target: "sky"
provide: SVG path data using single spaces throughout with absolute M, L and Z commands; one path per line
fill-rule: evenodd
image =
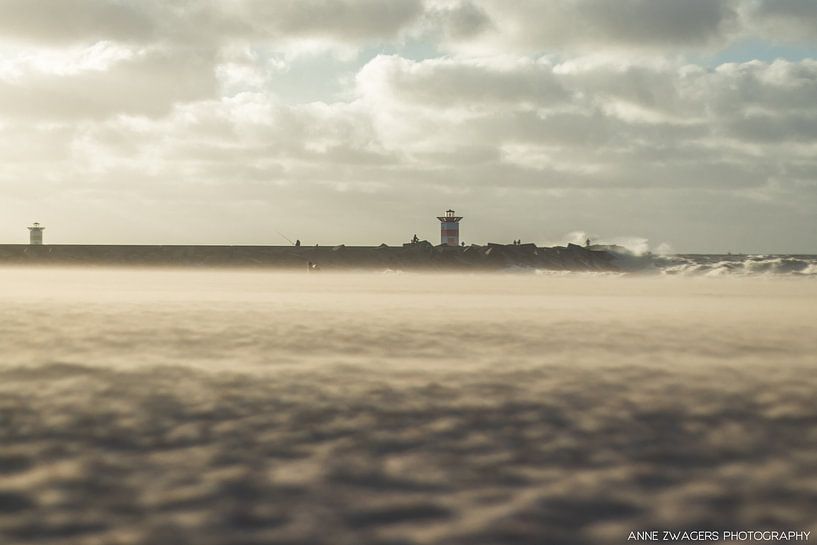
M 0 0 L 0 243 L 26 243 L 31 222 L 44 223 L 46 243 L 187 244 L 286 244 L 285 237 L 308 244 L 399 244 L 416 235 L 439 242 L 439 215 L 451 207 L 462 217 L 461 239 L 467 243 L 524 241 L 553 244 L 590 238 L 673 252 L 817 253 L 817 3 L 813 0 L 195 0 Z

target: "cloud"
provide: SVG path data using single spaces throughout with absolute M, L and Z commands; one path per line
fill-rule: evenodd
M 423 22 L 424 30 L 438 33 L 437 40 L 453 41 L 473 38 L 484 32 L 494 28 L 493 22 L 488 14 L 478 5 L 469 1 L 455 1 L 438 0 L 426 2 L 425 20 Z
M 70 187 L 104 201 L 126 192 L 140 199 L 161 199 L 165 210 L 201 206 L 213 199 L 276 209 L 276 218 L 290 217 L 300 203 L 325 217 L 337 213 L 337 206 L 372 210 L 391 202 L 419 211 L 435 193 L 480 207 L 503 195 L 509 206 L 526 208 L 537 202 L 574 202 L 558 222 L 570 222 L 570 216 L 609 216 L 611 203 L 628 197 L 669 214 L 667 193 L 735 209 L 765 200 L 798 216 L 813 202 L 817 163 L 812 159 L 817 137 L 810 124 L 817 112 L 813 61 L 734 64 L 710 70 L 671 63 L 608 65 L 578 59 L 557 64 L 523 58 L 409 60 L 398 56 L 375 57 L 357 73 L 355 94 L 345 101 L 292 105 L 262 91 L 173 103 L 167 115 L 134 112 L 70 125 L 61 134 L 67 146 L 49 132 L 6 130 L 19 138 L 0 149 L 7 166 L 1 183 L 10 184 L 25 171 L 28 179 L 49 180 L 52 187 Z M 19 162 L 34 150 L 56 157 L 51 163 Z M 675 238 L 632 226 L 626 229 L 661 241 Z M 592 230 L 610 238 L 620 233 L 600 225 Z M 361 219 L 346 223 L 350 233 L 366 225 Z M 785 181 L 794 175 L 801 182 L 797 188 Z M 792 190 L 802 193 L 796 204 L 790 201 Z M 710 217 L 713 226 L 722 220 Z
M 0 33 L 5 39 L 47 44 L 90 43 L 103 40 L 134 43 L 159 42 L 217 45 L 234 40 L 277 41 L 300 38 L 324 38 L 341 42 L 392 39 L 423 14 L 423 6 L 420 0 L 395 0 L 385 3 L 375 0 L 279 0 L 273 1 L 247 0 L 227 0 L 220 2 L 173 0 L 142 0 L 138 2 L 107 0 L 70 0 L 59 2 L 44 0 L 1 0 L 0 7 L 4 15 L 0 22 Z
M 393 57 L 376 57 L 358 73 L 357 86 L 363 100 L 373 105 L 373 117 L 387 125 L 380 131 L 404 147 L 412 142 L 400 140 L 413 128 L 420 131 L 435 127 L 422 142 L 444 147 L 444 142 L 475 144 L 517 142 L 583 149 L 591 147 L 598 153 L 626 146 L 631 152 L 643 148 L 690 145 L 708 147 L 714 138 L 733 138 L 738 145 L 744 136 L 754 141 L 753 135 L 732 130 L 739 126 L 751 127 L 753 120 L 763 120 L 778 133 L 801 142 L 814 139 L 808 128 L 809 116 L 817 113 L 817 65 L 814 61 L 725 64 L 713 70 L 670 63 L 654 65 L 621 63 L 617 66 L 577 60 L 554 64 L 524 58 L 491 60 L 453 59 L 414 61 Z
M 138 2 L 113 0 L 0 0 L 0 42 L 61 45 L 110 41 L 142 44 L 151 43 L 197 44 L 213 47 L 235 42 L 263 42 L 279 48 L 293 41 L 318 40 L 344 48 L 357 48 L 373 43 L 399 43 L 410 35 L 427 37 L 454 51 L 489 53 L 579 49 L 585 51 L 601 48 L 668 52 L 718 47 L 751 35 L 774 36 L 778 39 L 815 41 L 817 20 L 813 1 L 804 0 L 623 0 L 613 3 L 603 0 L 522 0 L 511 2 L 496 0 L 345 0 L 229 0 L 218 2 L 175 0 L 142 0 Z
M 33 56 L 19 60 L 4 75 L 0 72 L 0 116 L 5 119 L 16 119 L 62 121 L 106 117 L 117 114 L 160 115 L 168 113 L 174 103 L 215 97 L 216 79 L 213 72 L 214 56 L 213 51 L 151 48 L 143 49 L 128 49 L 97 45 L 86 50 L 82 50 L 72 59 L 66 56 L 54 58 Z
M 0 0 L 0 137 L 0 183 L 16 214 L 3 219 L 8 229 L 42 209 L 68 221 L 67 205 L 98 221 L 109 218 L 101 211 L 128 196 L 134 224 L 115 241 L 149 230 L 160 240 L 159 219 L 183 214 L 211 241 L 227 235 L 208 220 L 222 204 L 225 221 L 244 222 L 243 206 L 319 237 L 319 224 L 297 212 L 303 207 L 324 218 L 343 217 L 346 242 L 371 242 L 367 211 L 388 209 L 408 223 L 431 207 L 444 209 L 458 203 L 498 222 L 472 234 L 475 240 L 506 232 L 509 241 L 530 228 L 530 237 L 542 236 L 540 226 L 519 224 L 526 214 L 556 222 L 552 236 L 579 228 L 609 236 L 633 232 L 683 248 L 709 239 L 693 229 L 722 226 L 726 216 L 750 228 L 758 225 L 735 217 L 759 211 L 785 216 L 786 230 L 805 242 L 817 199 L 817 130 L 817 60 L 758 60 L 709 64 L 698 58 L 762 35 L 809 44 L 810 3 L 733 0 L 624 0 L 614 5 L 600 0 L 527 1 L 463 0 L 317 0 L 289 1 L 231 0 L 222 2 L 77 0 L 62 2 Z M 398 221 L 379 237 L 399 241 L 403 229 Z M 684 214 L 709 213 L 691 226 Z M 668 227 L 670 218 L 688 227 Z
M 795 41 L 802 41 L 812 43 L 817 39 L 817 4 L 810 0 L 756 0 L 745 7 L 749 24 L 758 34 L 776 41 L 788 42 Z
M 0 0 L 0 11 L 3 15 L 0 19 L 0 41 L 9 42 L 17 41 L 63 45 L 67 43 L 82 42 L 86 43 L 105 40 L 130 41 L 144 41 L 154 38 L 156 20 L 146 7 L 156 3 L 150 0 L 143 2 L 116 2 L 109 0 L 71 0 L 65 1 L 37 0 Z
M 326 37 L 346 40 L 389 39 L 400 33 L 405 27 L 418 19 L 423 12 L 423 6 L 420 0 L 393 0 L 387 3 L 376 0 L 343 0 L 339 1 L 317 0 L 306 0 L 271 2 L 263 0 L 244 0 L 238 7 L 247 19 L 253 21 L 252 27 L 259 36 L 276 36 L 285 35 L 315 37 Z
M 378 99 L 387 95 L 398 100 L 434 108 L 443 107 L 456 110 L 459 106 L 472 107 L 481 104 L 492 106 L 499 104 L 518 104 L 541 105 L 565 99 L 565 92 L 553 76 L 552 69 L 545 63 L 517 57 L 506 57 L 470 60 L 438 59 L 415 62 L 395 56 L 378 56 L 367 64 L 358 75 L 357 80 L 361 92 Z
M 624 0 L 612 3 L 604 0 L 557 0 L 546 2 L 526 0 L 510 3 L 497 0 L 478 0 L 472 4 L 491 21 L 491 29 L 474 36 L 473 40 L 450 41 L 449 46 L 456 50 L 487 52 L 500 50 L 531 51 L 568 48 L 592 49 L 597 48 L 641 48 L 665 50 L 669 47 L 699 48 L 722 43 L 735 31 L 739 22 L 734 0 L 692 0 L 681 2 L 670 0 Z

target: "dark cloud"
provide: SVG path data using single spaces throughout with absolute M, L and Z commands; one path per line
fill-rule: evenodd
M 479 0 L 474 3 L 487 14 L 492 24 L 491 32 L 477 36 L 472 44 L 452 42 L 450 47 L 482 50 L 488 45 L 497 49 L 503 47 L 512 49 L 541 51 L 556 48 L 641 48 L 666 50 L 667 47 L 700 48 L 724 43 L 740 27 L 734 0 L 694 0 L 687 2 L 676 2 L 672 0 L 628 0 L 612 3 L 601 0 L 558 0 L 547 2 L 528 0 L 510 3 L 496 0 Z
M 770 144 L 786 142 L 808 143 L 812 144 L 817 142 L 817 113 L 813 113 L 807 116 L 799 115 L 778 115 L 754 114 L 736 118 L 729 123 L 728 131 L 738 138 Z
M 768 38 L 780 42 L 787 42 L 803 40 L 813 44 L 817 37 L 817 3 L 810 0 L 758 0 L 747 7 L 748 16 L 751 24 Z
M 416 21 L 424 11 L 421 0 L 396 0 L 385 3 L 378 0 L 286 0 L 278 2 L 270 2 L 263 0 L 246 0 L 239 8 L 251 23 L 259 35 L 284 36 L 290 35 L 299 36 L 329 37 L 343 40 L 392 39 L 410 24 Z
M 497 0 L 442 1 L 394 0 L 386 3 L 375 0 L 236 0 L 230 3 L 180 0 L 145 0 L 138 2 L 118 0 L 0 0 L 0 34 L 5 42 L 22 41 L 47 44 L 90 43 L 101 40 L 137 43 L 167 42 L 217 45 L 233 41 L 257 40 L 279 45 L 289 40 L 307 38 L 324 39 L 355 48 L 370 42 L 399 42 L 407 32 L 430 32 L 429 37 L 441 40 L 447 47 L 503 50 L 534 50 L 596 47 L 659 50 L 670 48 L 698 49 L 721 45 L 757 32 L 762 34 L 789 29 L 789 34 L 780 34 L 777 38 L 814 40 L 817 21 L 814 5 L 810 0 L 686 0 L 623 0 L 613 3 L 602 0 L 570 0 L 501 2 Z
M 51 43 L 92 42 L 100 40 L 146 43 L 152 41 L 217 45 L 232 40 L 286 40 L 290 38 L 325 38 L 343 41 L 391 40 L 423 14 L 423 6 L 420 0 L 396 0 L 386 3 L 373 0 L 278 0 L 274 1 L 238 0 L 231 2 L 191 2 L 184 0 L 147 0 L 136 2 L 113 0 L 1 0 L 0 7 L 4 15 L 0 21 L 0 31 L 6 40 L 20 39 L 34 42 Z
M 437 7 L 433 6 L 426 12 L 427 24 L 431 30 L 440 30 L 444 39 L 457 41 L 457 40 L 473 38 L 493 27 L 493 22 L 486 12 L 481 7 L 470 1 L 463 1 L 453 5 L 447 4 Z
M 156 37 L 155 19 L 147 7 L 155 3 L 151 0 L 143 2 L 130 2 L 107 0 L 0 0 L 0 41 L 7 42 L 17 40 L 57 44 L 76 42 L 92 42 L 102 40 L 137 41 L 146 41 Z

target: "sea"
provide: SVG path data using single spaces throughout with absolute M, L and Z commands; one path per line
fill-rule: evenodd
M 651 253 L 634 253 L 624 248 L 610 246 L 616 268 L 620 269 L 620 274 L 654 274 L 672 276 L 776 276 L 782 275 L 795 276 L 817 276 L 817 255 L 743 254 L 687 254 L 655 255 Z M 536 271 L 542 274 L 560 274 L 555 271 Z
M 817 533 L 817 264 L 814 256 L 648 256 L 649 263 L 627 274 L 521 272 L 424 274 L 396 271 L 293 273 L 232 269 L 3 267 L 0 272 L 0 541 L 1 545 L 555 545 L 632 543 L 631 532 L 674 530 L 719 532 L 760 530 Z
M 731 255 L 693 255 L 654 256 L 651 260 L 653 269 L 661 274 L 680 275 L 701 275 L 712 276 L 735 275 L 792 275 L 817 276 L 817 255 Z

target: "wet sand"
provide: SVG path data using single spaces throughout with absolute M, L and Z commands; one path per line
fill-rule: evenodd
M 258 272 L 0 268 L 0 544 L 174 544 L 480 545 L 624 543 L 631 529 L 761 529 L 817 531 L 817 283 L 808 278 L 623 278 L 604 276 L 349 274 L 271 274 Z

